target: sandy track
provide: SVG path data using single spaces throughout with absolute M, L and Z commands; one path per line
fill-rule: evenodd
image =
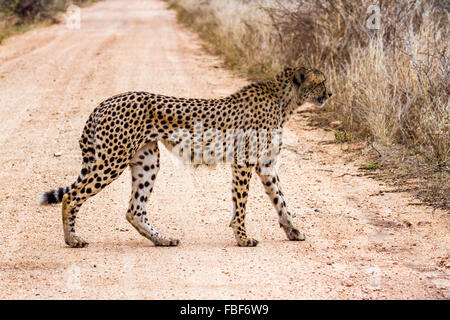
M 246 83 L 218 67 L 217 59 L 203 53 L 195 36 L 177 25 L 174 13 L 167 10 L 161 1 L 103 1 L 82 11 L 82 30 L 69 30 L 63 24 L 37 30 L 6 40 L 0 47 L 0 164 L 0 298 L 213 298 L 267 298 L 284 299 L 307 298 L 449 298 L 449 216 L 444 212 L 421 206 L 408 205 L 413 201 L 407 194 L 378 192 L 390 188 L 371 179 L 356 176 L 357 168 L 340 146 L 333 144 L 333 133 L 307 127 L 308 110 L 297 113 L 286 129 L 285 143 L 280 166 L 280 176 L 290 211 L 297 213 L 296 222 L 307 235 L 306 242 L 289 242 L 277 224 L 276 215 L 258 180 L 253 178 L 248 207 L 248 233 L 261 241 L 257 248 L 237 248 L 231 230 L 227 225 L 231 208 L 230 184 L 231 176 L 228 168 L 187 170 L 162 151 L 162 166 L 149 207 L 150 220 L 163 233 L 179 238 L 182 244 L 175 248 L 155 247 L 135 231 L 124 218 L 131 187 L 128 170 L 114 183 L 83 206 L 78 219 L 78 232 L 91 243 L 86 249 L 68 249 L 63 242 L 60 207 L 38 207 L 36 199 L 42 191 L 72 183 L 78 174 L 81 162 L 78 141 L 84 122 L 97 103 L 108 96 L 129 90 L 142 90 L 171 95 L 194 97 L 219 97 L 233 92 Z M 61 157 L 53 157 L 57 151 L 63 152 Z

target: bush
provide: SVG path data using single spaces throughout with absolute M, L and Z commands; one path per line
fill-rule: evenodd
M 448 97 L 450 85 L 449 81 L 448 46 L 448 13 L 443 2 L 415 1 L 394 1 L 382 2 L 380 9 L 382 22 L 377 30 L 367 29 L 366 24 L 368 16 L 366 11 L 372 1 L 350 2 L 341 0 L 330 2 L 322 0 L 316 0 L 308 8 L 303 1 L 292 1 L 293 7 L 283 6 L 282 1 L 276 1 L 277 6 L 265 8 L 279 37 L 282 55 L 279 64 L 304 64 L 324 68 L 331 76 L 331 82 L 337 97 L 328 106 L 339 118 L 344 120 L 346 134 L 350 139 L 354 136 L 366 137 L 385 144 L 397 143 L 406 145 L 428 156 L 430 160 L 440 165 L 449 165 L 450 146 Z
M 38 15 L 46 12 L 54 1 L 52 0 L 3 0 L 0 4 L 0 11 L 8 15 L 14 15 L 22 19 L 27 19 L 32 20 Z
M 84 2 L 88 2 L 93 0 L 76 0 L 72 1 L 64 0 L 2 0 L 0 3 L 0 18 L 3 14 L 4 17 L 13 16 L 19 19 L 23 22 L 34 22 L 36 18 L 46 18 L 51 17 L 54 12 L 63 10 L 67 5 L 71 3 L 80 4 Z
M 0 0 L 0 43 L 6 38 L 15 34 L 25 32 L 37 24 L 44 25 L 52 24 L 58 22 L 57 13 L 65 10 L 68 5 L 73 3 L 79 5 L 88 4 L 97 0 L 12 0 Z

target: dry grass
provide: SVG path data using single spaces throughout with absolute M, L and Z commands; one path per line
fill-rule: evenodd
M 269 77 L 287 65 L 301 65 L 319 68 L 327 73 L 334 96 L 321 115 L 332 121 L 340 120 L 339 138 L 346 141 L 365 140 L 377 150 L 377 162 L 384 171 L 379 174 L 394 180 L 398 179 L 419 185 L 418 192 L 422 198 L 445 207 L 450 207 L 449 196 L 450 138 L 449 93 L 450 89 L 448 49 L 449 37 L 449 2 L 442 0 L 428 1 L 424 0 L 380 1 L 380 27 L 372 30 L 367 23 L 374 12 L 367 10 L 375 1 L 277 0 L 225 0 L 169 0 L 169 6 L 176 9 L 180 20 L 196 30 L 209 44 L 212 51 L 223 56 L 227 66 L 258 79 Z

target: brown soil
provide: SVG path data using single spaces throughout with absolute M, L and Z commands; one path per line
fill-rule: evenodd
M 152 223 L 163 233 L 181 239 L 181 246 L 173 248 L 155 247 L 126 223 L 125 214 L 130 192 L 130 176 L 128 171 L 104 191 L 83 206 L 78 219 L 78 232 L 90 242 L 89 248 L 69 249 L 63 242 L 60 206 L 38 207 L 37 198 L 42 191 L 72 183 L 79 173 L 81 160 L 78 140 L 85 121 L 97 103 L 108 96 L 130 90 L 141 90 L 170 95 L 192 97 L 219 97 L 231 93 L 247 82 L 218 67 L 221 61 L 204 53 L 197 37 L 176 24 L 175 13 L 167 10 L 163 1 L 102 1 L 82 11 L 81 30 L 70 30 L 63 24 L 35 30 L 6 40 L 0 47 L 0 106 L 2 113 L 0 125 L 0 193 L 0 298 L 65 298 L 231 299 L 296 299 L 300 298 L 359 299 L 450 299 L 449 216 L 446 212 L 419 205 L 406 193 L 389 193 L 387 185 L 358 174 L 358 165 L 341 146 L 333 143 L 333 133 L 308 126 L 308 108 L 296 114 L 285 129 L 285 145 L 279 171 L 290 211 L 297 214 L 296 222 L 307 235 L 305 242 L 287 242 L 261 184 L 254 178 L 248 206 L 248 232 L 262 242 L 255 248 L 237 248 L 231 229 L 227 225 L 231 208 L 230 184 L 231 176 L 228 168 L 187 170 L 163 150 L 162 165 L 149 210 Z

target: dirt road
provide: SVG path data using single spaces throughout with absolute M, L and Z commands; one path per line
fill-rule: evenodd
M 38 207 L 37 198 L 42 191 L 71 184 L 79 173 L 81 160 L 78 141 L 84 122 L 97 103 L 108 96 L 130 90 L 142 90 L 171 95 L 191 97 L 219 97 L 231 93 L 247 82 L 218 67 L 221 61 L 202 52 L 198 39 L 176 23 L 175 15 L 160 1 L 101 1 L 82 10 L 81 30 L 70 30 L 63 24 L 35 30 L 6 40 L 0 47 L 0 165 L 0 298 L 133 298 L 166 299 L 174 298 L 245 299 L 351 298 L 362 299 L 387 298 L 450 298 L 449 253 L 449 215 L 442 211 L 410 204 L 416 202 L 404 193 L 379 193 L 391 188 L 368 178 L 358 176 L 357 163 L 349 161 L 344 146 L 334 144 L 332 133 L 307 126 L 308 109 L 302 108 L 285 130 L 285 145 L 280 166 L 280 176 L 290 211 L 297 213 L 296 222 L 307 235 L 305 242 L 288 242 L 277 223 L 277 217 L 257 177 L 253 178 L 248 206 L 248 232 L 261 242 L 256 248 L 237 248 L 231 229 L 227 225 L 231 208 L 230 184 L 231 176 L 228 167 L 192 170 L 182 166 L 163 150 L 162 165 L 148 211 L 150 220 L 163 233 L 181 239 L 180 247 L 155 247 L 135 231 L 124 218 L 131 189 L 128 169 L 115 183 L 83 206 L 78 219 L 78 233 L 90 242 L 89 248 L 68 249 L 63 242 L 60 206 Z

